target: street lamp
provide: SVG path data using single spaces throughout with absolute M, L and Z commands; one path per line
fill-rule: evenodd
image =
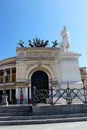
M 6 89 L 7 76 L 7 73 L 5 69 L 4 74 L 4 88 L 2 98 L 2 105 L 7 105 L 8 104 L 7 100 Z

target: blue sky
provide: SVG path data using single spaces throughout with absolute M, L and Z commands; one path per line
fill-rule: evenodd
M 17 44 L 20 39 L 24 41 L 25 42 L 25 46 L 28 46 L 28 40 L 31 40 L 36 37 L 41 38 L 39 39 L 49 40 L 50 42 L 49 46 L 51 46 L 51 41 L 56 40 L 61 41 L 60 33 L 63 28 L 64 25 L 66 25 L 70 33 L 71 41 L 71 46 L 70 50 L 78 53 L 83 54 L 82 55 L 79 60 L 79 65 L 82 66 L 87 66 L 87 45 L 86 47 L 87 41 L 87 0 L 0 0 L 0 60 L 11 57 L 16 56 L 16 50 Z

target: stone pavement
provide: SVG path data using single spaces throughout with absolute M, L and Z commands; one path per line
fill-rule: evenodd
M 36 125 L 22 125 L 20 126 L 21 125 L 16 126 L 18 125 L 14 126 L 0 126 L 0 130 L 21 130 L 19 129 L 24 130 L 76 130 L 74 129 L 81 130 L 87 130 L 87 121 L 83 122 L 77 122 L 65 123 L 61 123 L 47 124 L 42 124 L 38 125 L 40 124 Z

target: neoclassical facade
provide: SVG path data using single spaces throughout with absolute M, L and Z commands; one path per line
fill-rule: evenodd
M 4 88 L 6 91 L 6 93 L 8 97 L 8 100 L 9 104 L 16 104 L 14 103 L 21 104 L 19 103 L 27 104 L 32 103 L 32 102 L 34 95 L 34 90 L 35 88 L 38 90 L 42 89 L 47 90 L 48 90 L 50 94 L 50 89 L 51 87 L 55 89 L 62 88 L 66 88 L 67 86 L 67 82 L 69 83 L 69 87 L 72 88 L 77 88 L 79 89 L 83 87 L 83 82 L 86 87 L 87 85 L 87 77 L 86 68 L 79 68 L 79 62 L 78 60 L 81 55 L 70 51 L 68 51 L 69 46 L 69 40 L 66 39 L 65 34 L 63 35 L 64 32 L 62 32 L 63 37 L 62 42 L 60 45 L 60 47 L 28 47 L 20 46 L 22 47 L 17 47 L 16 52 L 16 56 L 11 58 L 8 58 L 4 60 L 0 61 L 0 101 L 3 94 Z M 8 81 L 4 82 L 4 77 L 5 71 L 7 74 L 7 80 Z M 64 28 L 65 30 L 63 31 L 66 31 L 66 28 Z M 69 36 L 67 33 L 68 37 L 66 38 L 69 38 Z
M 87 85 L 86 81 L 87 77 L 86 69 L 82 68 L 79 69 L 78 59 L 80 55 L 79 54 L 67 51 L 68 52 L 62 52 L 58 49 L 60 48 L 27 48 L 23 47 L 22 49 L 21 47 L 16 49 L 17 54 L 16 57 L 9 58 L 4 60 L 0 61 L 0 95 L 4 94 L 3 93 L 4 86 L 5 84 L 6 88 L 6 92 L 8 96 L 8 99 L 9 103 L 20 103 L 21 94 L 23 94 L 23 104 L 32 103 L 33 89 L 35 85 L 38 89 L 49 89 L 51 86 L 55 88 L 65 87 L 67 86 L 67 82 L 69 82 L 70 87 L 77 87 L 81 88 L 82 86 L 82 82 L 84 79 L 84 83 L 86 87 Z M 6 83 L 4 84 L 4 72 L 6 70 L 8 79 Z

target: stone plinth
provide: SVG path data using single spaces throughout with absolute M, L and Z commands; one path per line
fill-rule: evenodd
M 33 106 L 33 114 L 36 115 L 51 115 L 54 114 L 52 115 L 65 114 L 75 114 L 80 113 L 78 114 L 83 113 L 87 113 L 87 104 L 73 104 L 71 105 L 43 105 Z
M 78 59 L 80 55 L 80 54 L 75 53 L 71 52 L 60 52 L 59 55 L 58 68 L 59 72 L 58 70 L 58 76 L 61 88 L 66 88 L 67 86 L 67 82 L 69 83 L 69 87 L 71 88 L 75 88 L 79 89 L 83 87 L 82 80 L 81 82 L 81 77 L 79 69 L 79 64 Z

